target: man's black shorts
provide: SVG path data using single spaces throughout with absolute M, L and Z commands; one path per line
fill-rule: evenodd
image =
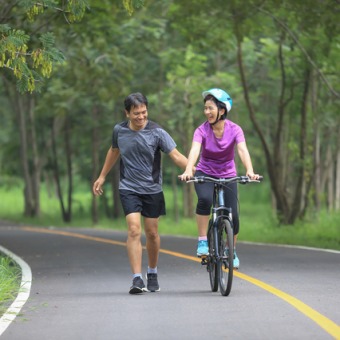
M 124 190 L 119 190 L 120 197 L 125 216 L 131 213 L 140 212 L 142 216 L 152 218 L 157 218 L 161 215 L 165 215 L 166 213 L 165 203 L 164 196 L 163 192 L 155 194 L 139 194 L 132 191 Z

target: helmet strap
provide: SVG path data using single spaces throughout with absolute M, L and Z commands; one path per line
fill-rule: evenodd
M 215 122 L 209 124 L 212 126 L 216 124 L 221 120 L 223 115 L 220 115 L 220 109 L 218 109 L 218 114 L 216 118 Z
M 209 124 L 212 126 L 216 124 L 216 122 L 217 124 L 219 120 L 220 120 L 218 116 L 215 121 L 215 122 Z

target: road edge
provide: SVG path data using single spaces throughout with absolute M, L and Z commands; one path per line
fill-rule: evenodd
M 18 256 L 0 245 L 0 252 L 11 258 L 15 262 L 21 267 L 21 272 L 22 274 L 20 287 L 19 292 L 16 298 L 0 319 L 0 337 L 4 333 L 7 328 L 14 320 L 19 313 L 21 309 L 27 301 L 29 297 L 31 289 L 32 278 L 32 274 L 30 266 L 22 259 Z

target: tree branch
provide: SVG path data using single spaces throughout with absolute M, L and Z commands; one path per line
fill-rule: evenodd
M 323 73 L 318 67 L 305 49 L 300 42 L 294 33 L 290 30 L 288 26 L 269 12 L 263 9 L 258 7 L 258 10 L 263 13 L 269 16 L 283 28 L 285 29 L 285 30 L 291 37 L 300 49 L 307 59 L 308 61 L 316 71 L 328 88 L 329 90 L 335 97 L 340 98 L 340 94 L 333 89 L 333 88 L 326 78 Z

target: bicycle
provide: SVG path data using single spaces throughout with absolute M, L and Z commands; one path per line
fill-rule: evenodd
M 209 273 L 211 289 L 215 293 L 220 287 L 220 293 L 224 296 L 229 296 L 232 287 L 233 275 L 234 243 L 234 238 L 232 216 L 232 211 L 231 207 L 226 207 L 224 201 L 224 193 L 226 184 L 236 182 L 242 184 L 253 182 L 259 182 L 263 179 L 262 175 L 258 180 L 252 180 L 246 176 L 237 176 L 232 178 L 222 179 L 205 176 L 191 177 L 186 183 L 194 182 L 199 183 L 210 182 L 214 183 L 214 189 L 212 210 L 208 228 L 207 236 L 209 249 L 209 254 L 205 256 L 201 256 L 201 264 L 206 266 Z

